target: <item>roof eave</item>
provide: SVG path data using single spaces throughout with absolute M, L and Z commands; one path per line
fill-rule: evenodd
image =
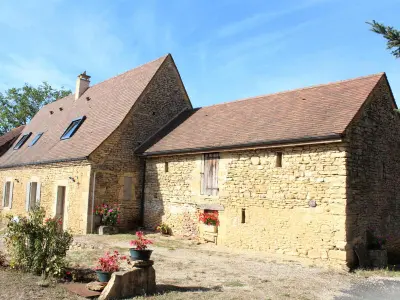
M 66 159 L 50 160 L 46 161 L 32 162 L 16 164 L 4 165 L 0 165 L 0 169 L 7 169 L 21 167 L 39 165 L 52 164 L 57 163 L 70 162 L 79 161 L 88 160 L 89 157 L 87 156 L 83 156 L 85 157 L 71 158 Z
M 253 149 L 268 148 L 274 148 L 307 145 L 333 143 L 339 143 L 343 141 L 343 134 L 339 133 L 332 133 L 332 134 L 321 136 L 308 136 L 300 138 L 296 138 L 280 140 L 275 140 L 259 142 L 244 143 L 240 144 L 220 146 L 203 147 L 184 149 L 178 149 L 161 151 L 157 151 L 139 154 L 139 156 L 146 157 L 162 156 L 173 155 L 179 155 L 200 153 L 213 152 L 217 152 L 240 151 Z

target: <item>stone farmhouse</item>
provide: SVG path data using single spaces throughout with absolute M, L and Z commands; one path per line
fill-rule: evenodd
M 62 216 L 64 227 L 81 234 L 94 232 L 93 206 L 103 203 L 118 203 L 122 210 L 122 228 L 132 228 L 138 225 L 153 228 L 163 221 L 171 227 L 173 234 L 208 237 L 197 218 L 200 211 L 217 211 L 220 222 L 217 233 L 211 234 L 212 240 L 223 245 L 302 257 L 333 265 L 355 264 L 354 244 L 366 241 L 366 231 L 372 229 L 376 234 L 389 236 L 388 249 L 390 255 L 399 255 L 400 197 L 400 157 L 400 116 L 385 73 L 193 109 L 171 55 L 168 55 L 93 86 L 89 86 L 89 77 L 84 73 L 77 77 L 76 93 L 43 107 L 23 130 L 20 138 L 0 158 L 0 192 L 3 196 L 2 213 L 27 213 L 35 203 L 45 207 L 48 214 Z

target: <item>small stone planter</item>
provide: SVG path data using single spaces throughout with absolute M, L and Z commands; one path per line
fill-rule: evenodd
M 113 226 L 100 226 L 98 229 L 98 234 L 101 235 L 108 235 L 117 234 L 118 232 L 118 228 Z
M 203 229 L 204 233 L 217 233 L 218 231 L 218 227 L 214 225 L 211 225 L 203 224 Z
M 379 250 L 368 250 L 368 255 L 370 263 L 372 268 L 376 268 L 380 269 L 388 267 L 387 266 L 388 261 L 387 256 L 387 250 L 385 249 L 381 249 Z

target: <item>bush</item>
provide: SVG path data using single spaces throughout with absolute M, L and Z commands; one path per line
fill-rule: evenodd
M 61 219 L 51 218 L 45 219 L 45 212 L 43 208 L 35 208 L 29 213 L 29 217 L 8 217 L 8 222 L 6 232 L 6 242 L 8 251 L 11 257 L 10 266 L 19 268 L 25 271 L 34 273 L 38 275 L 41 274 L 45 277 L 49 275 L 56 276 L 61 276 L 66 266 L 66 253 L 73 239 L 72 235 L 68 232 L 63 231 L 60 227 Z

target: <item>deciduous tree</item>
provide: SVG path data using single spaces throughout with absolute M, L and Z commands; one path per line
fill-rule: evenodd
M 66 90 L 62 87 L 61 89 L 55 89 L 46 82 L 44 82 L 37 87 L 27 84 L 20 88 L 11 88 L 2 93 L 0 91 L 0 135 L 1 135 L 18 126 L 27 124 L 38 111 L 42 107 L 47 104 L 71 94 L 71 90 Z

